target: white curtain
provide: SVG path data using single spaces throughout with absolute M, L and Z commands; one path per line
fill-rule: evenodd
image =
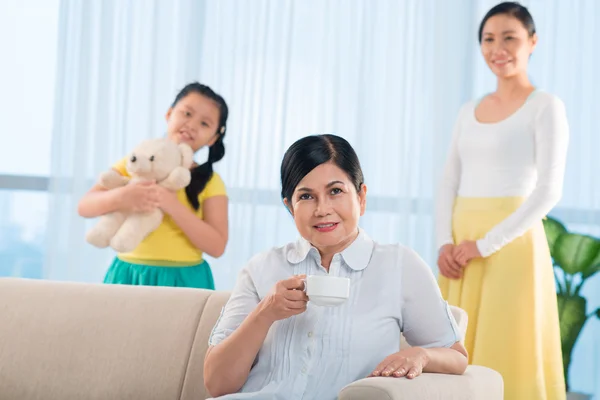
M 223 176 L 230 194 L 230 240 L 224 257 L 210 260 L 218 289 L 231 289 L 237 273 L 251 255 L 297 238 L 296 230 L 279 197 L 279 165 L 284 151 L 294 140 L 311 133 L 335 133 L 348 139 L 359 153 L 368 186 L 368 210 L 361 223 L 373 238 L 382 242 L 402 242 L 416 249 L 433 267 L 434 261 L 432 206 L 435 184 L 445 158 L 451 127 L 462 102 L 494 89 L 494 79 L 481 59 L 476 36 L 479 20 L 496 1 L 456 0 L 311 0 L 99 1 L 63 1 L 61 11 L 58 76 L 52 162 L 52 194 L 47 271 L 48 278 L 100 281 L 113 254 L 92 248 L 84 243 L 84 232 L 90 225 L 76 215 L 76 202 L 97 176 L 142 138 L 164 134 L 164 114 L 178 89 L 190 80 L 200 80 L 222 94 L 231 106 L 225 157 L 215 168 Z M 567 105 L 572 135 L 564 199 L 553 213 L 571 229 L 600 236 L 597 152 L 600 142 L 594 117 L 600 110 L 600 82 L 596 77 L 600 31 L 591 24 L 600 20 L 600 6 L 593 0 L 563 1 L 535 0 L 522 2 L 529 6 L 537 23 L 541 41 L 530 65 L 533 83 L 559 95 Z M 573 389 L 600 394 L 600 322 L 590 319 L 575 351 L 571 377 Z M 600 277 L 586 287 L 590 311 L 600 305 Z
M 368 189 L 368 211 L 362 221 L 363 227 L 377 240 L 384 242 L 400 241 L 412 246 L 431 261 L 433 252 L 431 211 L 435 177 L 445 154 L 448 132 L 460 104 L 470 96 L 471 89 L 446 76 L 461 76 L 472 43 L 464 40 L 450 49 L 444 45 L 444 30 L 452 28 L 445 17 L 452 7 L 430 1 L 316 1 L 228 1 L 208 2 L 200 75 L 202 80 L 218 88 L 231 103 L 232 117 L 227 141 L 230 150 L 219 167 L 231 191 L 231 239 L 226 256 L 212 262 L 218 283 L 230 287 L 239 269 L 253 253 L 294 239 L 297 235 L 293 222 L 280 202 L 279 165 L 284 151 L 296 139 L 311 133 L 335 133 L 348 139 L 357 150 L 365 172 Z M 462 37 L 474 29 L 471 22 L 460 26 L 455 34 Z M 442 59 L 446 67 L 438 68 Z
M 59 53 L 57 69 L 50 188 L 51 193 L 45 274 L 49 279 L 69 279 L 85 281 L 100 281 L 113 255 L 108 251 L 100 251 L 86 244 L 84 238 L 85 232 L 96 221 L 85 221 L 77 216 L 77 202 L 95 181 L 98 175 L 124 156 L 139 140 L 163 135 L 166 127 L 164 116 L 178 89 L 190 80 L 198 79 L 204 15 L 204 3 L 193 0 L 163 1 L 112 1 L 94 0 L 88 1 L 69 0 L 61 2 L 58 40 Z

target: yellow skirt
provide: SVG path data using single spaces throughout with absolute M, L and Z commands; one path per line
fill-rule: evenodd
M 464 268 L 462 279 L 452 280 L 440 275 L 438 280 L 443 296 L 449 303 L 465 310 L 468 314 L 468 326 L 465 342 L 471 364 L 486 366 L 499 372 L 504 380 L 506 400 L 561 400 L 566 398 L 566 392 L 563 371 L 556 291 L 552 263 L 543 225 L 541 220 L 530 230 L 489 257 L 473 260 Z M 476 240 L 482 238 L 488 231 L 515 211 L 523 202 L 524 198 L 462 198 L 458 197 L 453 212 L 453 230 L 454 240 L 457 245 L 464 240 Z

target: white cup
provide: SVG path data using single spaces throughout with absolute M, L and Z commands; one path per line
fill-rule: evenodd
M 350 284 L 350 279 L 343 277 L 326 276 L 320 275 L 308 275 L 304 281 L 304 290 L 309 298 L 309 302 L 319 306 L 338 306 L 344 303 L 349 298 Z

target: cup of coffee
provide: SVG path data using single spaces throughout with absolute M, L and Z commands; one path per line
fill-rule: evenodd
M 320 275 L 309 275 L 304 280 L 304 290 L 309 298 L 309 302 L 319 306 L 338 306 L 344 303 L 349 298 L 350 284 L 350 278 Z

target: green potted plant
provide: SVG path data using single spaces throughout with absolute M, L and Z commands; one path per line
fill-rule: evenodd
M 564 373 L 566 386 L 569 392 L 569 371 L 573 349 L 582 330 L 587 320 L 595 315 L 600 319 L 600 308 L 590 314 L 586 314 L 587 300 L 581 296 L 581 288 L 594 274 L 600 271 L 600 239 L 591 236 L 569 232 L 564 225 L 554 218 L 549 217 L 543 221 L 553 261 L 556 281 Z

